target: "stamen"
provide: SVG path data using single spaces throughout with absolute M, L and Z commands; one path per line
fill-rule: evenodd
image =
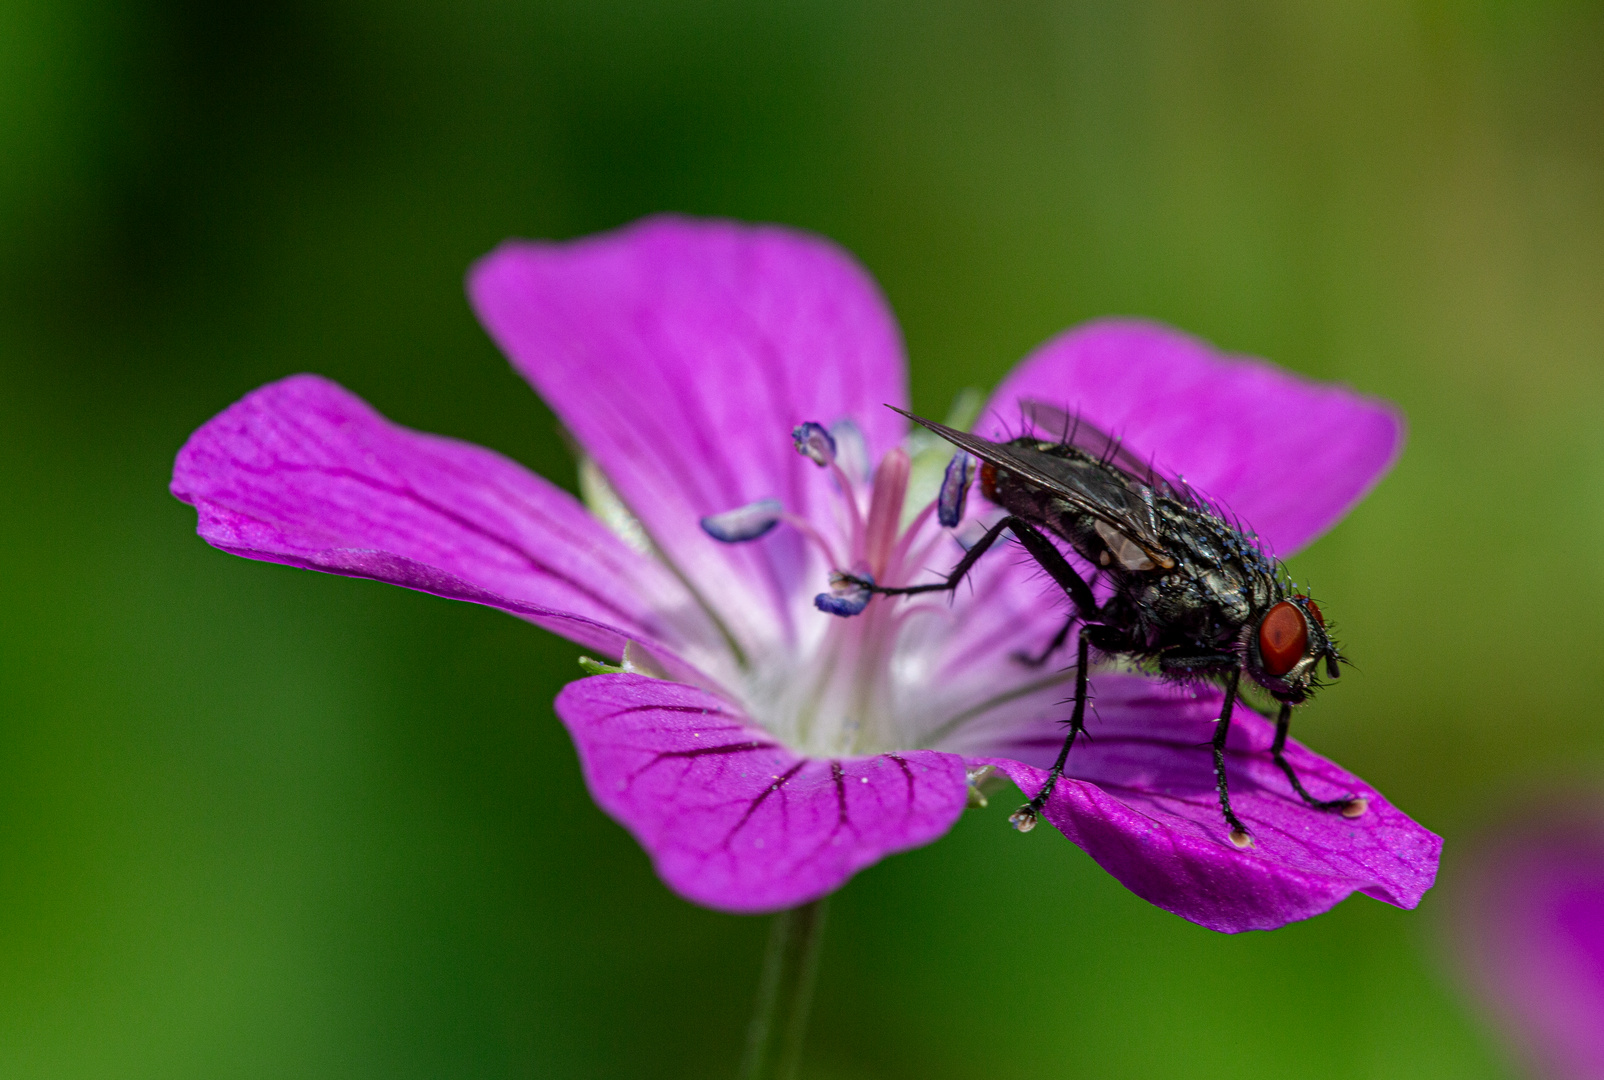
M 702 518 L 700 524 L 703 530 L 715 539 L 725 543 L 738 543 L 754 540 L 766 534 L 779 523 L 783 515 L 783 507 L 779 501 L 771 498 L 758 501 L 745 506 Z
M 944 603 L 931 601 L 915 602 L 903 604 L 896 612 L 891 623 L 894 632 L 899 634 L 905 625 L 922 616 L 931 615 L 950 621 L 955 618 L 952 609 Z
M 793 443 L 798 453 L 808 458 L 820 467 L 828 467 L 836 462 L 837 448 L 835 440 L 827 429 L 817 422 L 810 421 L 799 425 L 792 431 Z
M 837 457 L 844 471 L 858 483 L 864 482 L 869 476 L 869 456 L 866 441 L 860 429 L 852 419 L 843 418 L 832 425 L 830 432 L 835 441 Z
M 921 531 L 935 509 L 936 505 L 934 501 L 926 504 L 912 519 L 904 529 L 887 569 L 887 581 L 894 579 L 901 581 L 903 568 L 909 564 L 909 553 L 920 537 Z M 940 535 L 938 532 L 928 539 L 918 558 L 923 559 Z
M 967 453 L 959 452 L 953 456 L 947 467 L 937 502 L 939 523 L 946 528 L 956 527 L 964 516 L 967 495 L 975 470 L 973 459 Z
M 874 581 L 868 574 L 850 575 L 833 570 L 830 576 L 831 592 L 818 594 L 815 598 L 815 605 L 820 611 L 843 617 L 851 617 L 859 614 L 865 609 L 873 595 L 870 589 Z
M 855 559 L 862 557 L 864 525 L 863 515 L 859 502 L 856 484 L 843 468 L 839 460 L 832 463 L 830 467 L 839 487 L 839 494 L 847 509 L 848 515 L 849 542 Z
M 780 520 L 794 527 L 816 546 L 824 557 L 829 567 L 833 569 L 840 567 L 842 563 L 836 551 L 826 538 L 806 519 L 790 512 L 781 513 Z
M 905 535 L 894 556 L 894 565 L 898 583 L 905 583 L 911 580 L 913 575 L 924 571 L 938 576 L 946 572 L 930 562 L 939 548 L 953 535 L 936 530 L 930 532 L 921 539 L 919 533 L 911 529 Z M 919 525 L 928 517 L 928 513 L 922 513 Z

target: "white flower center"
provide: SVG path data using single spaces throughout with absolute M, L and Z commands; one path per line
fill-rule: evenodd
M 790 648 L 753 656 L 740 694 L 751 716 L 794 751 L 816 756 L 869 754 L 924 746 L 948 715 L 932 706 L 942 625 L 954 617 L 946 593 L 931 593 L 928 598 L 872 597 L 858 614 L 844 617 L 810 609 L 801 620 L 803 639 Z M 824 586 L 828 570 L 845 571 L 889 588 L 936 580 L 927 570 L 961 554 L 949 531 L 936 522 L 943 472 L 952 451 L 943 442 L 915 437 L 911 449 L 892 448 L 867 479 L 851 466 L 853 429 L 847 429 L 839 461 L 829 457 L 817 475 L 819 483 L 830 483 L 836 510 L 833 530 L 788 514 L 781 518 L 807 535 L 826 572 L 817 579 Z M 919 624 L 932 621 L 934 633 L 920 633 Z
M 810 756 L 857 756 L 971 741 L 985 724 L 1005 719 L 994 710 L 1055 687 L 1069 677 L 1062 669 L 1033 670 L 1008 661 L 950 671 L 955 624 L 972 616 L 945 591 L 915 596 L 869 596 L 849 583 L 817 597 L 797 596 L 791 614 L 796 636 L 740 644 L 746 658 L 718 664 L 722 687 L 739 699 L 750 717 L 793 751 Z M 978 530 L 978 522 L 963 519 L 963 493 L 972 477 L 966 461 L 950 466 L 952 447 L 921 430 L 884 455 L 870 476 L 862 435 L 847 421 L 828 432 L 819 424 L 802 425 L 794 434 L 798 451 L 822 467 L 810 471 L 812 482 L 828 487 L 832 511 L 828 521 L 805 517 L 769 498 L 702 519 L 703 530 L 719 541 L 736 544 L 757 540 L 782 523 L 793 527 L 808 541 L 804 579 L 823 590 L 833 574 L 849 574 L 888 589 L 933 582 L 962 556 L 955 529 Z M 608 501 L 587 491 L 587 502 L 627 540 L 639 533 L 614 526 Z M 581 472 L 604 496 L 606 484 Z

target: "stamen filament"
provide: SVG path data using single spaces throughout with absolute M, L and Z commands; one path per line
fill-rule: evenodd
M 925 538 L 918 548 L 908 554 L 905 560 L 899 564 L 899 571 L 902 566 L 913 568 L 906 576 L 910 580 L 912 574 L 924 569 L 929 569 L 923 565 L 929 557 L 933 554 L 943 539 L 948 537 L 948 532 L 944 530 L 936 532 Z
M 900 573 L 906 562 L 910 550 L 921 530 L 936 508 L 936 502 L 933 500 L 924 506 L 907 526 L 889 560 L 886 572 L 888 579 L 895 578 L 900 579 Z
M 899 635 L 903 626 L 919 615 L 928 614 L 941 616 L 950 620 L 955 617 L 952 610 L 946 604 L 928 602 L 906 604 L 897 611 L 894 624 Z
M 844 568 L 835 550 L 826 537 L 807 519 L 787 511 L 779 514 L 779 520 L 790 525 L 802 534 L 818 548 L 825 558 L 831 571 Z
M 848 511 L 852 555 L 854 559 L 861 556 L 865 525 L 862 510 L 859 505 L 856 485 L 837 461 L 832 461 L 829 467 L 837 480 L 841 495 Z

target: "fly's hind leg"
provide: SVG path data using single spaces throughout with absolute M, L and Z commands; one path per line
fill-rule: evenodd
M 1073 624 L 1079 621 L 1082 630 L 1077 642 L 1076 692 L 1068 734 L 1041 790 L 1009 819 L 1020 832 L 1030 831 L 1038 822 L 1041 809 L 1047 802 L 1063 771 L 1069 753 L 1077 737 L 1084 732 L 1084 721 L 1088 690 L 1089 655 L 1091 644 L 1087 634 L 1096 628 L 1088 622 L 1097 616 L 1097 603 L 1090 587 L 1058 548 L 1030 522 L 1022 518 L 1011 516 L 1000 520 L 965 556 L 949 575 L 946 582 L 925 586 L 872 590 L 892 594 L 905 594 L 955 588 L 986 548 L 991 545 L 1005 528 L 1012 531 L 1029 554 L 1068 595 L 1076 610 L 1047 653 L 1057 648 L 1067 636 Z
M 1009 820 L 1019 832 L 1030 832 L 1039 821 L 1041 810 L 1050 797 L 1065 767 L 1069 753 L 1078 736 L 1084 732 L 1084 720 L 1088 691 L 1089 642 L 1084 631 L 1077 641 L 1076 689 L 1073 710 L 1069 724 L 1069 732 L 1044 784 L 1037 794 L 1011 816 Z
M 1284 756 L 1285 745 L 1288 735 L 1292 708 L 1290 704 L 1282 703 L 1278 716 L 1275 739 L 1272 745 L 1272 756 L 1275 763 L 1282 771 L 1299 797 L 1311 808 L 1324 811 L 1340 811 L 1345 817 L 1360 817 L 1367 808 L 1367 801 L 1361 798 L 1350 797 L 1327 800 L 1317 800 L 1307 791 L 1290 763 Z
M 1233 810 L 1230 801 L 1224 754 L 1235 702 L 1237 697 L 1240 669 L 1234 669 L 1228 678 L 1226 692 L 1212 743 L 1217 792 L 1221 810 L 1229 830 L 1229 838 L 1236 847 L 1245 848 L 1252 844 L 1251 836 Z
M 1087 621 L 1096 617 L 1097 603 L 1090 587 L 1058 548 L 1029 521 L 1014 515 L 1000 520 L 968 551 L 943 582 L 917 586 L 887 588 L 875 586 L 859 578 L 859 583 L 872 592 L 884 595 L 907 595 L 955 589 L 979 558 L 996 540 L 1004 529 L 1011 530 L 1030 555 L 1068 595 L 1077 611 L 1049 649 L 1049 653 L 1065 640 L 1074 622 L 1080 622 L 1083 630 L 1077 641 L 1076 693 L 1068 734 L 1041 790 L 1009 818 L 1010 822 L 1022 833 L 1033 829 L 1061 774 L 1076 738 L 1083 733 L 1087 698 L 1090 642 Z

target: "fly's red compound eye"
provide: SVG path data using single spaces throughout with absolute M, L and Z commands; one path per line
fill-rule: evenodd
M 1324 629 L 1325 624 L 1323 614 L 1313 600 L 1307 597 L 1301 595 L 1296 598 L 1301 600 L 1318 625 Z
M 1290 601 L 1282 601 L 1271 608 L 1259 626 L 1259 650 L 1265 673 L 1276 677 L 1286 674 L 1303 659 L 1308 646 L 1309 632 L 1303 613 L 1296 604 Z

